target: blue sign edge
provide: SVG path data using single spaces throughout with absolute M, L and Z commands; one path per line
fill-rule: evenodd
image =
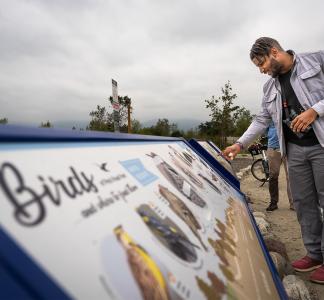
M 240 183 L 238 179 L 234 176 L 223 166 L 205 149 L 199 144 L 197 140 L 193 139 L 191 139 L 190 141 L 189 139 L 189 144 L 197 151 L 199 155 L 203 156 L 214 168 L 219 170 L 218 173 L 221 173 L 222 177 L 233 186 L 234 185 L 239 191 L 240 189 Z
M 0 142 L 62 142 L 66 141 L 70 142 L 85 141 L 89 142 L 92 141 L 127 141 L 131 140 L 142 141 L 177 141 L 184 140 L 183 138 L 173 137 L 169 137 L 145 135 L 122 133 L 95 131 L 84 131 L 50 128 L 42 128 L 26 127 L 10 125 L 0 125 Z
M 67 300 L 73 299 L 64 289 L 63 287 L 58 285 L 53 278 L 50 278 L 49 274 L 45 273 L 36 261 L 35 261 L 24 251 L 4 229 L 0 225 L 0 260 L 3 270 L 6 270 L 9 282 L 15 284 L 17 289 L 13 290 L 8 290 L 11 286 L 5 285 L 3 281 L 0 284 L 0 295 L 4 295 L 2 293 L 8 294 L 14 299 L 20 299 L 19 295 L 23 293 L 28 294 L 31 299 L 49 299 L 54 300 L 58 299 Z

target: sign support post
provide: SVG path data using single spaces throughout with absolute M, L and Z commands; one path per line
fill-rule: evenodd
M 120 105 L 118 101 L 118 91 L 117 80 L 116 82 L 113 78 L 112 81 L 112 90 L 113 100 L 112 104 L 113 108 L 114 124 L 114 131 L 116 132 L 120 132 L 119 125 L 119 115 Z

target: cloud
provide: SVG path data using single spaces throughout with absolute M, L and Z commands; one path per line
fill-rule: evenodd
M 260 75 L 248 58 L 249 49 L 258 36 L 272 36 L 281 41 L 284 47 L 302 51 L 316 50 L 322 47 L 324 40 L 322 32 L 324 4 L 319 0 L 315 0 L 310 3 L 276 0 L 271 2 L 227 0 L 215 1 L 210 0 L 198 1 L 194 0 L 164 1 L 141 0 L 99 1 L 26 1 L 3 1 L 0 13 L 0 117 L 7 117 L 10 123 L 38 124 L 42 121 L 49 120 L 54 123 L 58 121 L 89 120 L 89 112 L 98 105 L 105 105 L 111 92 L 111 77 L 119 81 L 119 95 L 127 95 L 133 99 L 134 116 L 142 121 L 154 118 L 189 118 L 207 120 L 209 112 L 205 108 L 204 100 L 214 95 L 219 95 L 221 88 L 229 79 L 237 96 L 237 104 L 248 108 L 254 113 L 258 112 L 263 82 L 268 78 Z

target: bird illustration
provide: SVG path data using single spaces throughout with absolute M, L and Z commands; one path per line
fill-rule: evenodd
M 97 164 L 97 165 L 102 171 L 106 172 L 110 172 L 109 168 L 108 170 L 107 167 L 107 163 L 105 162 L 106 163 Z
M 167 200 L 170 205 L 170 207 L 189 227 L 193 233 L 198 239 L 205 250 L 207 250 L 206 246 L 203 242 L 198 232 L 199 229 L 201 229 L 201 226 L 191 211 L 183 201 L 165 187 L 161 185 L 159 185 L 159 191 L 162 196 Z
M 133 275 L 139 287 L 144 300 L 169 300 L 170 298 L 168 289 L 166 281 L 159 267 L 146 250 L 134 241 L 128 233 L 124 230 L 122 226 L 117 226 L 114 230 L 117 240 L 119 241 L 126 253 L 129 265 Z
M 156 236 L 177 256 L 182 259 L 189 262 L 193 262 L 197 260 L 197 254 L 194 248 L 200 248 L 194 244 L 185 236 L 174 226 L 167 225 L 157 218 L 152 215 L 148 214 L 144 209 L 138 208 L 137 210 L 142 219 L 151 230 L 154 234 Z
M 151 151 L 151 153 L 146 155 L 150 156 L 153 159 L 156 165 L 159 170 L 170 183 L 180 192 L 191 201 L 198 206 L 202 208 L 206 206 L 206 203 L 200 196 L 196 191 L 192 185 L 172 167 L 159 156 Z

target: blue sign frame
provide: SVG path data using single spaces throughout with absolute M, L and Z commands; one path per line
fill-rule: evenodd
M 17 244 L 6 232 L 0 225 L 0 298 L 7 299 L 72 299 L 71 295 L 66 291 L 57 283 L 28 255 Z M 244 194 L 240 192 L 239 185 L 236 178 L 231 174 L 194 140 L 188 142 L 181 138 L 150 136 L 116 133 L 91 132 L 87 131 L 76 131 L 47 128 L 31 128 L 5 125 L 0 127 L 0 143 L 21 143 L 44 142 L 100 142 L 114 141 L 123 142 L 164 142 L 168 141 L 172 142 L 181 141 L 183 142 L 201 157 L 206 160 L 210 167 L 225 178 L 244 198 Z M 280 299 L 288 299 L 285 291 L 265 245 L 262 237 L 252 215 L 245 202 L 254 228 L 277 289 Z

